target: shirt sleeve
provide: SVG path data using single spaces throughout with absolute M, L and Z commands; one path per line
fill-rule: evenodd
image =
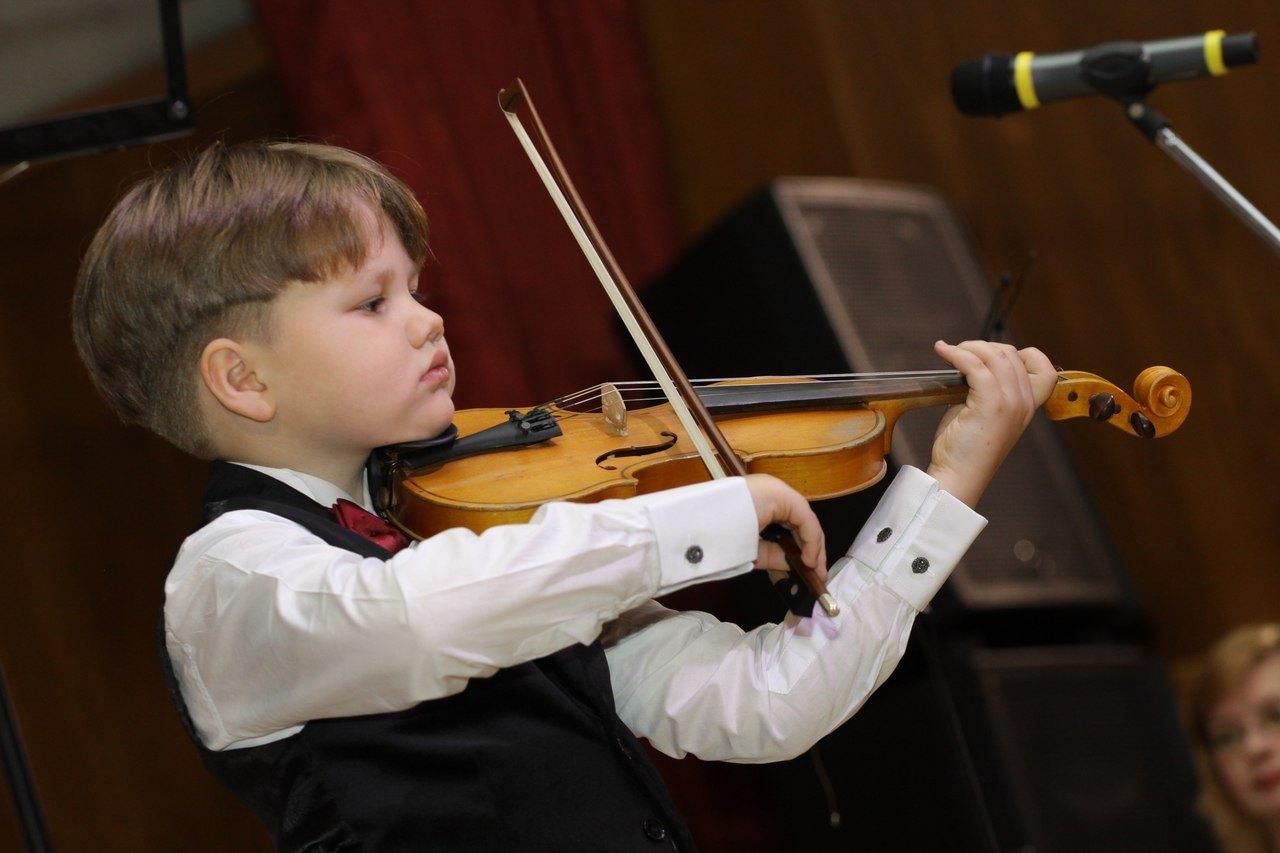
M 757 552 L 757 520 L 749 492 L 739 477 L 627 499 L 591 504 L 545 504 L 528 524 L 498 527 L 478 535 L 457 528 L 418 543 L 385 560 L 362 557 L 327 544 L 295 523 L 258 510 L 227 512 L 185 541 L 166 583 L 166 645 L 201 741 L 214 750 L 254 745 L 289 736 L 311 719 L 393 711 L 461 691 L 470 679 L 546 655 L 573 644 L 593 642 L 603 624 L 652 597 L 698 582 L 748 572 Z
M 847 553 L 833 567 L 828 586 L 842 612 L 831 620 L 816 606 L 813 615 L 747 631 L 703 613 L 670 611 L 653 601 L 625 614 L 607 630 L 607 651 L 619 717 L 662 752 L 679 758 L 690 752 L 703 759 L 748 762 L 779 761 L 799 755 L 850 717 L 890 674 L 902 656 L 916 613 L 927 605 L 986 522 L 919 469 L 903 467 Z

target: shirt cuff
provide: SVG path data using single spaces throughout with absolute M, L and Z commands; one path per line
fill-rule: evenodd
M 658 588 L 654 595 L 661 596 L 696 583 L 723 579 L 750 571 L 757 556 L 759 536 L 756 511 L 745 481 L 740 477 L 728 477 L 723 479 L 639 496 L 632 499 L 647 510 L 656 536 L 658 551 Z
M 919 612 L 926 607 L 988 521 L 959 500 L 939 488 L 936 480 L 918 468 L 903 466 L 848 551 L 848 556 L 882 574 L 886 585 Z

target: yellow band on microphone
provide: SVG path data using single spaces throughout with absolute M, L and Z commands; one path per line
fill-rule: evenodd
M 1025 51 L 1017 54 L 1014 59 L 1013 66 L 1013 78 L 1016 92 L 1023 109 L 1032 109 L 1041 105 L 1036 95 L 1031 67 L 1031 63 L 1034 56 L 1033 52 Z
M 1204 40 L 1204 59 L 1207 70 L 1214 76 L 1221 76 L 1228 73 L 1228 68 L 1225 64 L 1223 57 L 1222 43 L 1225 35 L 1225 30 L 1215 30 L 1206 32 Z

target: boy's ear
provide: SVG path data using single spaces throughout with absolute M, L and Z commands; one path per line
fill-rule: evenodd
M 218 338 L 209 342 L 202 352 L 199 363 L 200 376 L 205 386 L 222 407 L 231 412 L 263 424 L 275 416 L 275 404 L 266 386 L 257 375 L 250 350 L 244 344 L 228 338 Z

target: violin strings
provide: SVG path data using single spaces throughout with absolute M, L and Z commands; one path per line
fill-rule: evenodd
M 905 371 L 890 373 L 844 374 L 826 374 L 809 376 L 805 378 L 833 380 L 845 380 L 869 386 L 902 381 L 908 379 L 953 379 L 960 375 L 956 370 L 934 370 L 930 371 Z M 625 402 L 662 402 L 666 397 L 647 393 L 658 389 L 656 382 L 642 380 L 611 382 Z M 553 404 L 565 408 L 594 404 L 603 397 L 603 385 L 596 385 L 557 399 Z M 704 387 L 713 383 L 727 381 L 723 379 L 697 379 L 690 383 Z
M 957 371 L 942 369 L 938 370 L 865 373 L 813 374 L 807 375 L 803 378 L 819 380 L 861 380 L 869 382 L 886 381 L 896 381 L 913 378 L 948 378 L 958 375 Z M 605 385 L 601 384 L 562 397 L 553 402 L 560 405 L 582 402 L 585 398 L 598 399 Z M 646 391 L 656 389 L 659 385 L 651 380 L 623 380 L 610 383 L 624 395 L 630 391 L 642 390 Z M 744 378 L 773 378 L 771 377 L 723 377 L 719 378 L 702 378 L 691 380 L 691 384 L 705 386 L 722 382 L 740 380 Z
M 622 398 L 625 404 L 658 403 L 665 401 L 666 396 L 651 393 L 659 388 L 658 382 L 650 380 L 624 380 L 608 383 L 603 383 L 562 396 L 546 404 L 565 410 L 594 410 L 603 398 L 605 385 L 612 385 Z M 957 370 L 937 369 L 938 370 L 818 374 L 807 375 L 803 378 L 819 380 L 853 382 L 870 387 L 913 379 L 953 379 L 961 376 Z M 704 387 L 717 383 L 743 379 L 744 377 L 724 377 L 720 378 L 702 378 L 691 380 L 691 385 Z M 746 377 L 767 379 L 771 377 Z
M 856 373 L 807 374 L 799 378 L 822 380 L 848 380 L 893 381 L 914 378 L 941 378 L 958 376 L 958 371 L 946 369 L 939 370 Z M 659 386 L 654 380 L 622 380 L 598 385 L 561 397 L 559 401 L 571 400 L 601 391 L 605 384 L 610 384 L 618 388 L 651 389 Z M 704 386 L 722 382 L 739 381 L 745 379 L 772 379 L 776 377 L 765 376 L 763 377 L 732 377 L 702 378 L 690 380 L 691 384 Z

